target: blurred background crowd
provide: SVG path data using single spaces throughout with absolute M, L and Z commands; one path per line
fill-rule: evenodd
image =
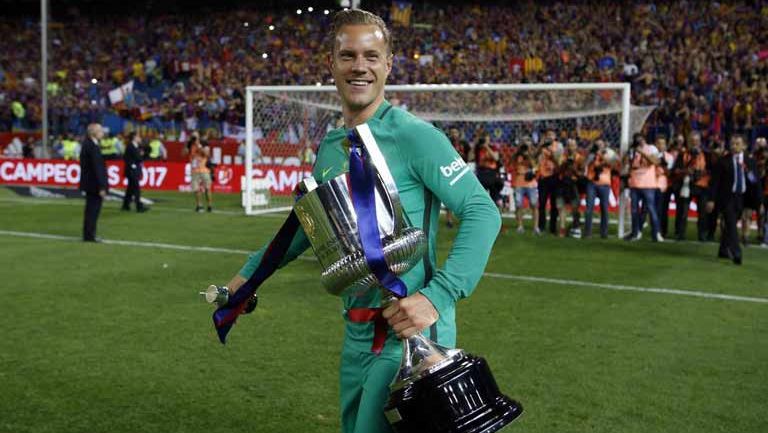
M 763 1 L 712 2 L 663 1 L 649 2 L 518 2 L 480 7 L 458 3 L 419 3 L 365 2 L 362 6 L 387 17 L 393 28 L 395 61 L 390 84 L 440 83 L 632 82 L 632 104 L 657 106 L 646 124 L 651 135 L 700 132 L 705 142 L 724 139 L 737 131 L 751 141 L 768 130 L 768 5 Z M 84 11 L 72 6 L 51 12 L 49 85 L 51 133 L 82 133 L 86 124 L 112 115 L 140 123 L 158 132 L 171 121 L 176 131 L 204 128 L 221 132 L 223 123 L 244 125 L 243 89 L 245 85 L 333 83 L 326 67 L 325 35 L 330 17 L 322 7 L 286 10 L 271 3 L 276 9 L 231 6 L 162 14 L 127 9 L 124 13 Z M 0 18 L 0 130 L 38 130 L 41 121 L 39 16 L 7 15 Z M 123 87 L 121 94 L 111 100 L 108 92 Z

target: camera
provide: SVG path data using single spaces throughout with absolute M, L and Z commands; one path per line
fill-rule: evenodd
M 701 152 L 699 148 L 693 148 L 691 151 L 692 158 L 693 157 L 698 157 Z
M 527 153 L 529 149 L 529 146 L 526 144 L 522 144 L 518 149 L 518 153 L 521 154 Z
M 590 148 L 589 152 L 594 154 L 598 152 L 599 150 L 599 146 L 597 144 L 593 144 Z
M 604 169 L 602 166 L 596 166 L 594 169 L 594 174 L 593 179 L 596 183 L 598 181 Z
M 529 170 L 525 173 L 524 178 L 526 182 L 528 182 L 532 181 L 535 177 L 535 174 L 533 170 Z

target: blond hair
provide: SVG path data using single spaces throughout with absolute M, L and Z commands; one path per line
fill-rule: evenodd
M 388 50 L 388 54 L 393 54 L 391 33 L 383 19 L 377 15 L 361 9 L 349 9 L 342 10 L 334 14 L 331 29 L 328 36 L 330 40 L 331 53 L 334 53 L 337 46 L 336 39 L 342 27 L 350 25 L 372 25 L 378 27 L 382 33 Z

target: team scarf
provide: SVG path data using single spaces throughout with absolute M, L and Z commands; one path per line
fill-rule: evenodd
M 369 268 L 383 286 L 399 297 L 407 296 L 407 287 L 390 269 L 385 260 L 378 224 L 375 202 L 375 183 L 376 173 L 370 161 L 370 157 L 355 130 L 351 129 L 347 136 L 350 144 L 349 181 L 354 209 L 358 219 L 358 230 L 365 258 Z M 272 275 L 284 259 L 290 245 L 300 225 L 294 210 L 291 212 L 275 237 L 267 247 L 255 272 L 229 299 L 227 304 L 217 309 L 213 314 L 213 322 L 221 344 L 226 344 L 226 337 L 239 316 L 246 309 L 248 302 L 263 282 Z
M 391 270 L 385 260 L 376 210 L 375 193 L 375 180 L 377 175 L 371 162 L 370 157 L 357 132 L 353 129 L 348 132 L 347 138 L 350 143 L 350 151 L 349 172 L 353 206 L 358 219 L 358 230 L 364 254 L 368 267 L 382 285 L 398 297 L 402 298 L 407 295 L 407 287 Z

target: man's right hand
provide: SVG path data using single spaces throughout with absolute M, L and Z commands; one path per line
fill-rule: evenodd
M 230 295 L 234 294 L 247 280 L 239 275 L 240 274 L 235 274 L 227 285 Z
M 715 205 L 714 201 L 707 201 L 706 204 L 705 208 L 707 213 L 711 213 L 714 211 Z
M 107 197 L 106 196 L 106 190 L 100 190 L 99 193 L 99 195 L 103 198 Z

